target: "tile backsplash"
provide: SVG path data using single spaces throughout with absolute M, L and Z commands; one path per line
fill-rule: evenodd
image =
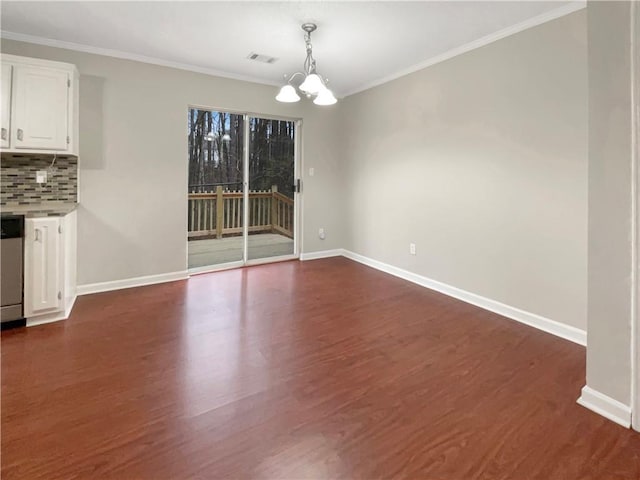
M 58 157 L 51 167 L 53 157 L 13 157 L 3 154 L 0 158 L 0 205 L 8 205 L 29 204 L 53 201 L 72 202 L 77 202 L 78 169 L 77 168 L 77 157 Z M 47 182 L 42 184 L 36 183 L 36 171 L 47 170 Z

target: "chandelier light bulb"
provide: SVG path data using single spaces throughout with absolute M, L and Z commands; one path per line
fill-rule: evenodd
M 337 103 L 337 100 L 333 94 L 329 89 L 325 87 L 319 92 L 317 96 L 314 100 L 313 103 L 317 105 L 325 106 L 330 105 Z
M 322 81 L 318 75 L 313 72 L 306 77 L 304 81 L 298 88 L 303 92 L 311 95 L 315 95 L 322 91 L 324 87 Z
M 292 85 L 284 85 L 280 90 L 276 98 L 277 101 L 285 103 L 290 103 L 299 102 L 300 98 L 295 89 Z

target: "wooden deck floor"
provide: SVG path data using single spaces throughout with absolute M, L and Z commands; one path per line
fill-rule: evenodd
M 214 265 L 242 260 L 243 240 L 241 236 L 235 236 L 218 239 L 190 240 L 188 244 L 188 266 L 191 268 Z M 293 254 L 293 240 L 282 235 L 267 233 L 249 235 L 248 242 L 248 259 L 256 259 Z
M 79 297 L 69 321 L 4 332 L 1 341 L 1 451 L 2 479 L 178 480 L 183 479 L 331 479 L 502 480 L 637 480 L 640 476 L 640 436 L 576 404 L 585 376 L 585 348 L 572 343 L 342 258 L 304 262 L 292 261 L 201 275 L 177 282 Z

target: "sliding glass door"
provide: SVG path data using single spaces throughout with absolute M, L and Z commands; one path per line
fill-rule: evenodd
M 249 117 L 249 128 L 248 184 L 249 188 L 248 235 L 247 260 L 252 260 L 294 255 L 294 241 L 296 224 L 295 219 L 295 156 L 296 149 L 294 121 Z
M 188 267 L 193 273 L 266 261 L 297 258 L 296 228 L 298 190 L 296 182 L 298 147 L 296 135 L 299 124 L 296 120 L 266 118 L 190 107 L 188 117 L 189 181 L 187 208 L 188 222 Z

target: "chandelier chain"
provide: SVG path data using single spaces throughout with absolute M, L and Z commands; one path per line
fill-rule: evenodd
M 304 69 L 306 74 L 316 73 L 316 62 L 313 56 L 312 49 L 311 36 L 311 32 L 307 32 L 305 35 L 306 52 L 307 54 L 304 64 Z

